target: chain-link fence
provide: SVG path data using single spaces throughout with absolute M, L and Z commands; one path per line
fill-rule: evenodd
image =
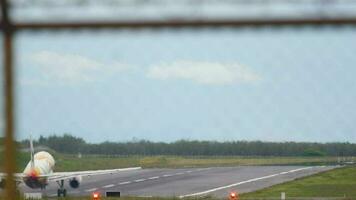
M 102 1 L 29 1 L 13 0 L 12 4 L 11 21 L 6 20 L 6 15 L 2 15 L 2 38 L 4 70 L 1 81 L 4 85 L 1 111 L 6 119 L 0 125 L 1 132 L 5 133 L 7 154 L 4 170 L 11 175 L 14 171 L 13 140 L 27 140 L 31 134 L 39 142 L 40 137 L 67 133 L 84 139 L 86 143 L 113 142 L 131 142 L 138 146 L 147 140 L 160 144 L 143 143 L 157 153 L 161 143 L 168 143 L 183 139 L 188 141 L 197 140 L 224 142 L 245 140 L 249 141 L 346 142 L 354 143 L 356 139 L 354 126 L 356 90 L 354 82 L 356 15 L 356 2 L 351 0 L 345 1 L 179 1 Z M 355 156 L 354 145 L 347 148 L 335 146 L 333 154 L 322 148 L 310 148 L 299 150 L 304 157 L 307 153 L 324 157 L 325 152 L 335 160 L 340 156 Z M 234 148 L 227 148 L 218 155 L 236 155 Z M 14 193 L 14 183 L 9 182 L 8 198 Z M 193 155 L 208 156 L 210 151 L 206 150 Z M 264 145 L 263 153 L 275 151 Z M 215 144 L 203 143 L 211 150 Z M 278 152 L 285 152 L 286 148 L 280 145 Z M 4 12 L 5 1 L 1 1 Z

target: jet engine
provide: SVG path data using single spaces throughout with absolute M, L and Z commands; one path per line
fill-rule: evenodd
M 1 179 L 0 177 L 0 187 L 1 189 L 5 188 L 6 180 L 5 179 Z
M 76 176 L 78 177 L 75 177 L 69 180 L 69 184 L 71 188 L 78 188 L 82 180 L 82 177 L 80 176 Z

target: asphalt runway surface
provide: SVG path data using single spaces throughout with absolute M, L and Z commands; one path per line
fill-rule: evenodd
M 232 191 L 236 191 L 240 193 L 250 192 L 284 182 L 293 180 L 301 177 L 310 175 L 335 168 L 335 166 L 313 166 L 309 167 L 303 166 L 242 166 L 238 167 L 222 167 L 200 168 L 168 169 L 142 169 L 138 170 L 121 172 L 108 175 L 100 175 L 88 177 L 84 177 L 78 189 L 71 189 L 67 180 L 65 184 L 68 196 L 88 196 L 97 191 L 103 195 L 106 191 L 120 191 L 122 196 L 175 196 L 182 197 L 210 195 L 218 197 L 226 197 Z M 56 196 L 58 185 L 54 182 L 50 182 L 45 190 L 33 190 L 21 184 L 20 187 L 23 192 L 41 192 L 47 196 Z

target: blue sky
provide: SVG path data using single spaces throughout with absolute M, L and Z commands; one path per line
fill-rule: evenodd
M 68 133 L 82 137 L 90 142 L 113 141 L 126 141 L 134 138 L 168 142 L 183 139 L 216 140 L 313 141 L 325 142 L 340 141 L 356 142 L 356 127 L 354 123 L 356 116 L 356 85 L 354 80 L 356 59 L 355 55 L 356 47 L 355 29 L 351 28 L 336 29 L 332 28 L 310 28 L 286 29 L 246 29 L 155 31 L 148 30 L 137 32 L 128 31 L 66 32 L 55 33 L 51 32 L 38 33 L 26 32 L 18 35 L 16 42 L 17 58 L 17 98 L 18 137 L 22 139 L 31 134 L 35 136 Z

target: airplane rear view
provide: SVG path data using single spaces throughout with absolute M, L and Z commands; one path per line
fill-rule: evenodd
M 57 197 L 66 196 L 67 192 L 65 188 L 65 180 L 68 180 L 69 186 L 72 188 L 78 188 L 82 180 L 82 176 L 92 176 L 105 174 L 109 174 L 122 171 L 134 170 L 141 169 L 141 167 L 137 167 L 120 169 L 96 170 L 87 171 L 65 172 L 53 172 L 55 164 L 55 160 L 53 156 L 49 153 L 45 151 L 42 151 L 35 153 L 34 150 L 32 138 L 30 138 L 30 146 L 31 158 L 24 170 L 23 173 L 18 173 L 14 174 L 15 180 L 18 183 L 24 182 L 23 183 L 30 188 L 35 189 L 45 189 L 50 181 L 58 183 Z M 0 178 L 1 186 L 4 186 L 6 182 L 6 174 L 0 172 Z

